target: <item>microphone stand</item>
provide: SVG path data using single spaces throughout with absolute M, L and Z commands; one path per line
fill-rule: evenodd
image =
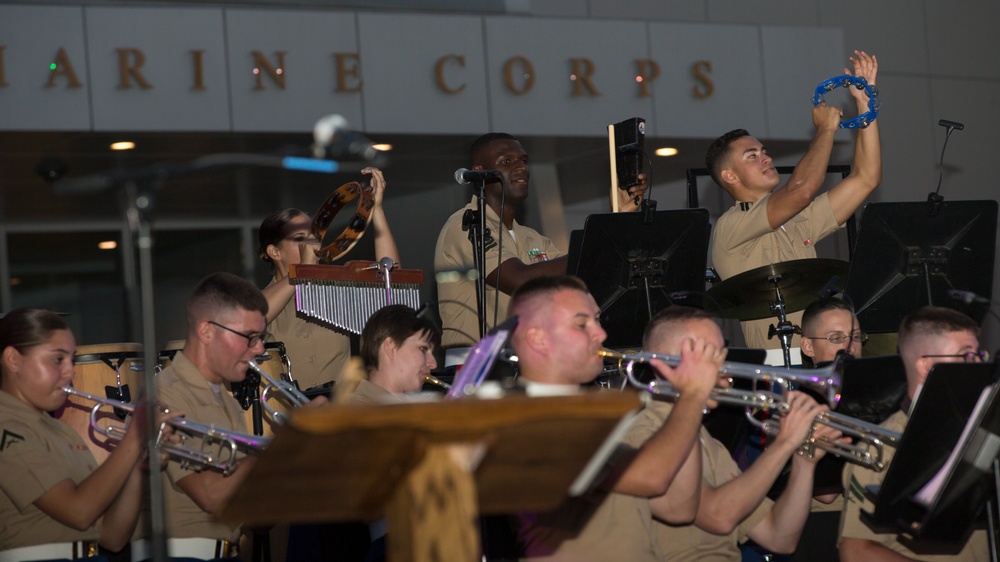
M 126 217 L 130 232 L 138 247 L 139 259 L 139 295 L 132 291 L 130 308 L 141 316 L 144 371 L 144 389 L 148 406 L 146 425 L 150 430 L 148 437 L 147 448 L 151 466 L 156 467 L 159 463 L 157 408 L 157 391 L 155 378 L 158 355 L 154 350 L 155 338 L 152 262 L 152 240 L 149 213 L 152 201 L 147 192 L 140 190 L 137 180 L 128 180 L 123 185 L 126 196 Z M 155 468 L 148 471 L 149 479 L 151 512 L 150 519 L 150 543 L 153 562 L 168 562 L 163 487 L 163 473 Z
M 940 208 L 944 201 L 944 197 L 939 194 L 943 177 L 943 160 L 950 136 L 956 130 L 964 130 L 964 124 L 952 121 L 941 119 L 938 124 L 946 128 L 946 136 L 943 145 L 939 161 L 939 178 L 936 190 L 928 194 L 927 203 L 927 216 L 935 216 L 939 213 Z
M 466 211 L 463 217 L 463 228 L 469 231 L 468 237 L 473 247 L 474 266 L 477 271 L 476 287 L 477 301 L 477 308 L 479 323 L 479 338 L 482 339 L 486 334 L 487 317 L 486 298 L 486 284 L 485 241 L 487 229 L 486 224 L 485 178 L 476 177 L 472 182 L 476 191 L 477 203 L 477 211 Z

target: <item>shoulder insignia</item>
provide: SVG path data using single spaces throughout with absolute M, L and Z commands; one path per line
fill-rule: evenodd
M 483 251 L 488 251 L 494 247 L 497 246 L 497 242 L 492 236 L 490 229 L 487 228 L 486 236 L 484 238 L 484 242 L 485 250 Z
M 0 452 L 5 451 L 9 447 L 19 442 L 24 441 L 24 437 L 11 431 L 4 429 L 0 438 Z

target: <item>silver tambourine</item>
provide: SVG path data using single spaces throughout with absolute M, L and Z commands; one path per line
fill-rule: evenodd
M 824 101 L 825 94 L 839 87 L 846 87 L 853 86 L 866 92 L 869 98 L 867 111 L 850 120 L 841 121 L 839 128 L 865 128 L 876 119 L 880 108 L 877 87 L 868 84 L 865 78 L 857 76 L 841 75 L 829 79 L 818 85 L 813 96 L 813 105 L 817 106 Z

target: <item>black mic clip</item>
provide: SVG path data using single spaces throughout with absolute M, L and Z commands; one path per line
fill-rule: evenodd
M 644 224 L 651 224 L 653 220 L 656 211 L 657 205 L 656 200 L 644 199 L 641 204 L 641 210 Z
M 952 129 L 956 130 L 960 130 L 960 131 L 964 129 L 964 124 L 962 123 L 952 121 L 944 119 L 940 119 L 938 125 L 948 128 L 949 133 Z
M 927 216 L 932 217 L 937 216 L 944 201 L 944 197 L 939 194 L 934 192 L 930 192 L 927 199 Z

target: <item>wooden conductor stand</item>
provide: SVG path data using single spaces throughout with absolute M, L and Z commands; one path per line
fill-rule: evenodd
M 375 520 L 385 516 L 388 526 L 388 558 L 396 562 L 447 560 L 473 562 L 481 559 L 477 516 L 551 510 L 586 479 L 578 478 L 591 461 L 608 448 L 601 446 L 628 415 L 640 406 L 636 393 L 598 393 L 561 397 L 534 398 L 518 395 L 490 400 L 469 399 L 442 402 L 381 405 L 342 405 L 296 410 L 288 425 L 277 430 L 274 440 L 219 516 L 251 526 L 267 524 Z

